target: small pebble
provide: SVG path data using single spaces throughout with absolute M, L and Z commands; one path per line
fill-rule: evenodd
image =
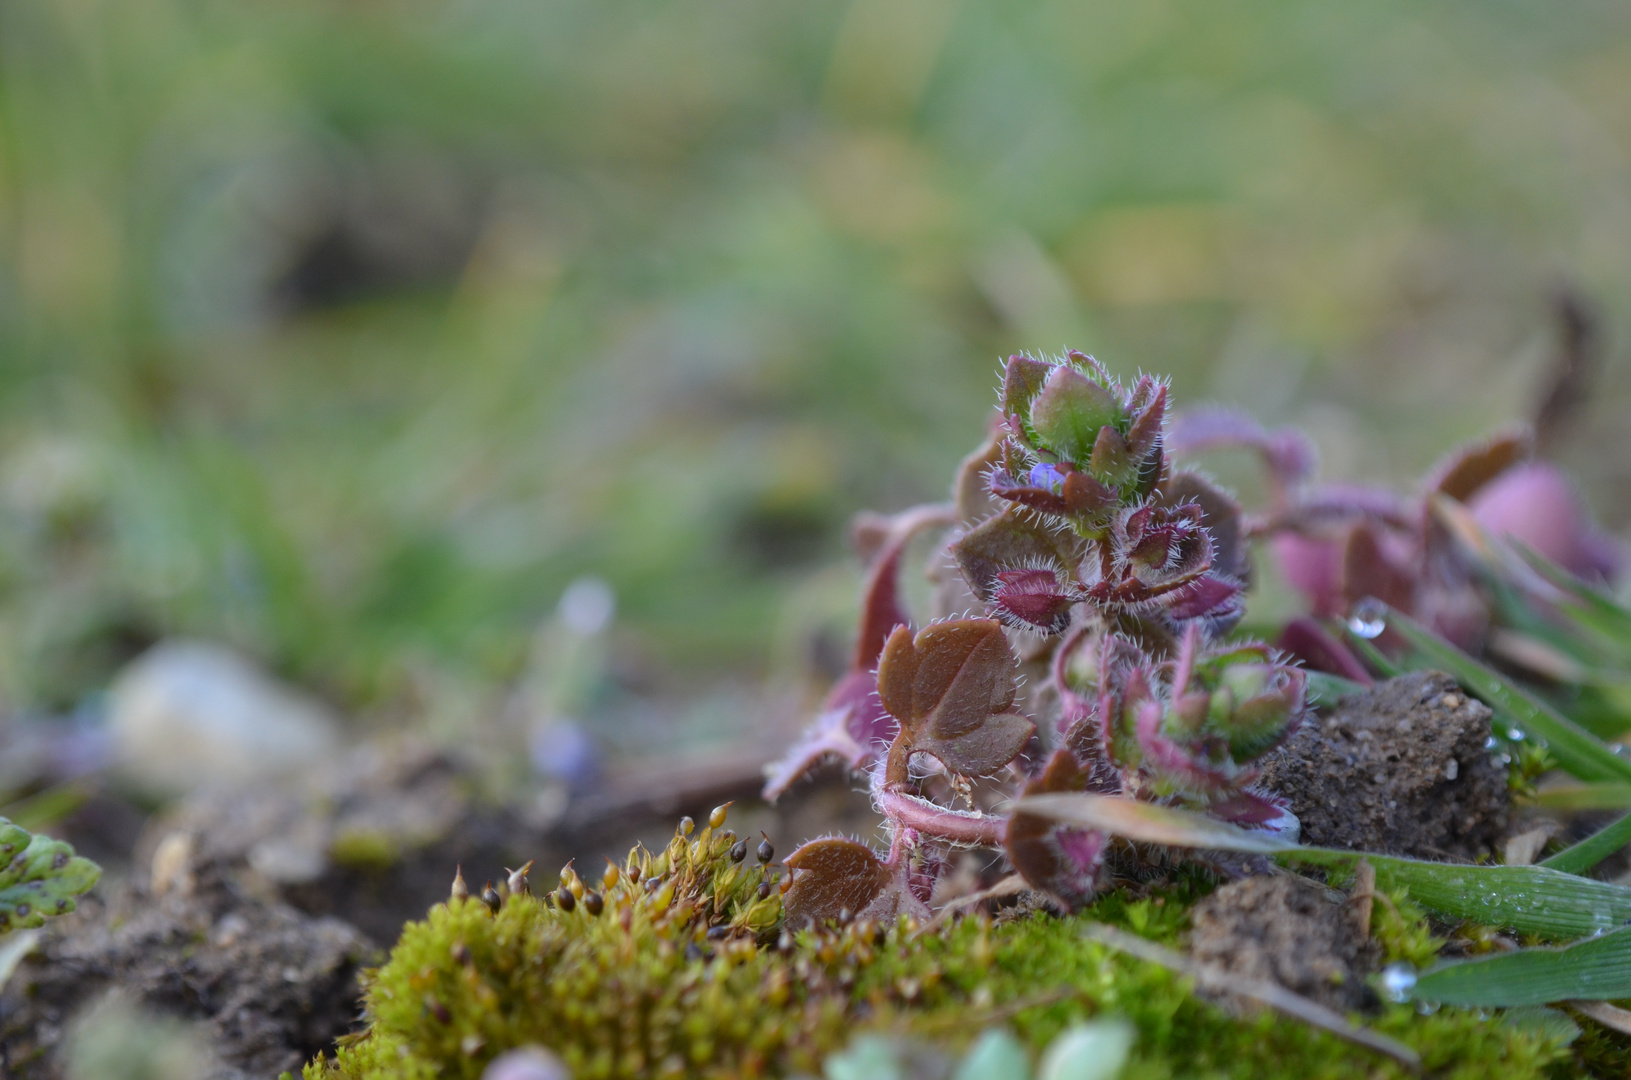
M 482 1080 L 571 1080 L 570 1073 L 556 1055 L 540 1047 L 527 1047 L 509 1051 L 498 1056 L 490 1063 L 482 1074 Z

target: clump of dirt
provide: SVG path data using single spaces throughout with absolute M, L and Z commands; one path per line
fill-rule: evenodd
M 1311 844 L 1427 858 L 1471 860 L 1496 849 L 1507 828 L 1509 803 L 1506 772 L 1488 751 L 1491 711 L 1465 694 L 1448 674 L 1422 671 L 1388 680 L 1339 703 L 1329 715 L 1309 718 L 1284 747 L 1264 762 L 1263 784 L 1288 799 L 1302 826 L 1302 840 Z
M 35 953 L 24 961 L 5 988 L 0 1036 L 11 1072 L 18 1080 L 45 1080 L 61 1076 L 60 1052 L 75 1017 L 113 990 L 150 1012 L 201 1022 L 209 1041 L 209 1080 L 259 1080 L 295 1069 L 348 1029 L 359 991 L 356 978 L 360 965 L 377 960 L 378 952 L 354 927 L 334 918 L 311 918 L 277 901 L 249 895 L 207 867 L 195 866 L 172 844 L 160 893 L 129 885 L 116 889 L 107 901 L 87 900 L 78 912 L 50 922 Z
M 1192 952 L 1195 960 L 1223 968 L 1232 975 L 1276 983 L 1338 1011 L 1368 1009 L 1377 1003 L 1363 977 L 1376 961 L 1376 948 L 1366 940 L 1353 909 L 1315 885 L 1296 877 L 1260 875 L 1243 879 L 1219 888 L 1192 908 Z

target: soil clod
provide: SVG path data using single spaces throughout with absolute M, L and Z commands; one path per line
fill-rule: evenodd
M 1426 858 L 1472 860 L 1495 849 L 1507 829 L 1509 803 L 1506 772 L 1485 747 L 1491 735 L 1489 707 L 1464 694 L 1449 674 L 1422 672 L 1391 679 L 1343 701 L 1326 716 L 1310 717 L 1283 747 L 1264 762 L 1263 785 L 1287 798 L 1300 821 L 1304 843 Z
M 1339 1012 L 1369 1008 L 1376 999 L 1363 978 L 1374 961 L 1374 947 L 1367 942 L 1351 906 L 1329 897 L 1322 888 L 1292 876 L 1253 876 L 1224 886 L 1198 903 L 1192 911 L 1192 952 L 1195 959 L 1244 978 L 1272 981 Z

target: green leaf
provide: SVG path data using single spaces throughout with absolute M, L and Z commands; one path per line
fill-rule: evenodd
M 1631 926 L 1561 948 L 1531 948 L 1465 961 L 1443 964 L 1420 976 L 1412 992 L 1417 998 L 1451 1005 L 1499 1007 L 1537 1005 L 1566 1000 L 1609 1000 L 1631 997 Z
M 1496 866 L 1447 864 L 1340 849 L 1299 846 L 1265 833 L 1244 829 L 1193 812 L 1116 797 L 1081 794 L 1049 794 L 1020 799 L 1013 809 L 1143 842 L 1169 846 L 1269 854 L 1286 861 L 1341 867 L 1366 859 L 1386 886 L 1407 888 L 1411 899 L 1441 916 L 1560 939 L 1582 937 L 1631 923 L 1631 889 L 1542 866 Z
M 1564 606 L 1576 625 L 1596 633 L 1617 649 L 1622 655 L 1631 654 L 1631 612 L 1601 590 L 1590 585 L 1537 551 L 1513 537 L 1507 537 L 1506 541 L 1547 581 L 1570 596 L 1573 602 Z
M 1349 627 L 1347 635 L 1351 646 L 1361 658 L 1385 678 L 1392 678 L 1404 673 L 1404 669 L 1379 650 L 1371 640 L 1355 633 Z
M 1346 865 L 1362 857 L 1372 864 L 1381 883 L 1388 887 L 1405 886 L 1412 900 L 1442 916 L 1560 939 L 1582 937 L 1631 922 L 1631 889 L 1540 866 L 1499 866 L 1446 864 L 1332 849 L 1299 848 L 1281 858 L 1325 865 Z
M 6 819 L 0 817 L 0 859 L 6 860 L 0 870 L 0 932 L 41 926 L 48 916 L 64 914 L 75 909 L 74 897 L 88 891 L 100 878 L 101 870 L 94 862 L 75 855 L 72 846 L 42 835 L 33 835 Z
M 903 1072 L 894 1043 L 885 1037 L 877 1035 L 863 1035 L 858 1037 L 843 1051 L 828 1058 L 825 1063 L 824 1074 L 828 1080 L 901 1080 Z
M 1025 1046 L 1013 1035 L 1004 1029 L 997 1028 L 984 1032 L 965 1056 L 953 1075 L 951 1080 L 1030 1080 L 1030 1062 Z
M 40 931 L 29 929 L 0 938 L 0 990 L 4 987 L 22 959 L 32 952 L 38 943 Z
M 1461 684 L 1525 734 L 1543 739 L 1563 769 L 1586 781 L 1631 780 L 1631 761 L 1617 756 L 1606 744 L 1562 715 L 1558 711 L 1401 613 L 1389 610 L 1386 623 L 1407 640 L 1427 666 L 1443 669 L 1457 679 Z
M 1135 1033 L 1131 1024 L 1122 1019 L 1106 1018 L 1073 1025 L 1056 1037 L 1045 1052 L 1038 1069 L 1038 1080 L 1111 1080 L 1121 1073 L 1132 1047 Z
M 1540 862 L 1539 865 L 1568 873 L 1581 874 L 1631 842 L 1631 814 L 1627 814 L 1589 837 Z
M 1536 805 L 1550 809 L 1570 811 L 1624 809 L 1631 808 L 1631 784 L 1608 782 L 1553 787 L 1543 790 L 1532 796 Z
M 1085 463 L 1092 452 L 1103 428 L 1122 418 L 1119 404 L 1108 390 L 1072 367 L 1058 365 L 1049 374 L 1041 390 L 1031 402 L 1030 422 L 1045 446 L 1078 465 Z

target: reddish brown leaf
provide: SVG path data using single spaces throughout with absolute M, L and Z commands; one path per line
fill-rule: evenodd
M 879 695 L 884 707 L 902 725 L 890 753 L 890 783 L 905 783 L 907 758 L 916 751 L 930 753 L 955 772 L 971 775 L 989 773 L 1014 759 L 1035 730 L 1030 721 L 1012 711 L 1016 690 L 1014 679 L 1015 659 L 1000 623 L 992 619 L 961 619 L 932 624 L 914 635 L 904 626 L 896 629 L 885 646 L 878 670 Z
M 1241 506 L 1232 497 L 1198 474 L 1186 470 L 1174 473 L 1159 493 L 1159 501 L 1168 506 L 1177 506 L 1187 503 L 1199 504 L 1203 515 L 1202 521 L 1213 541 L 1213 571 L 1229 576 L 1243 585 L 1250 585 L 1252 567 L 1251 554 L 1243 534 Z
M 843 837 L 828 837 L 805 843 L 786 859 L 786 865 L 794 872 L 793 882 L 783 900 L 787 921 L 796 928 L 812 923 L 818 926 L 830 919 L 838 919 L 845 913 L 858 919 L 888 922 L 903 912 L 926 918 L 927 910 L 907 889 L 903 874 L 888 866 L 866 845 Z
M 1361 522 L 1350 529 L 1343 551 L 1342 585 L 1345 598 L 1349 606 L 1366 597 L 1373 597 L 1406 612 L 1414 610 L 1415 588 L 1415 575 L 1386 550 L 1378 530 L 1368 522 Z
M 964 522 L 977 521 L 997 511 L 1000 507 L 990 492 L 989 477 L 1001 463 L 1003 441 L 1000 434 L 994 432 L 978 447 L 960 462 L 953 484 L 953 497 L 957 517 Z
M 1094 896 L 1094 882 L 1107 840 L 1104 834 L 1070 827 L 1041 816 L 1019 812 L 1010 817 L 1005 839 L 1005 850 L 1014 869 L 1034 888 L 1053 894 L 1073 908 L 1083 905 Z M 1089 787 L 1086 773 L 1069 750 L 1056 750 L 1043 773 L 1024 788 L 1024 796 L 1085 791 Z
M 1025 416 L 1029 414 L 1032 402 L 1039 393 L 1055 365 L 1020 355 L 1009 357 L 1005 368 L 1002 407 L 1005 413 L 1012 416 Z
M 1527 428 L 1500 433 L 1482 442 L 1454 450 L 1429 473 L 1427 491 L 1440 493 L 1461 501 L 1466 501 L 1487 483 L 1514 465 L 1529 459 L 1533 452 L 1533 434 Z
M 1085 552 L 1079 537 L 1047 528 L 1032 516 L 1011 508 L 979 524 L 951 545 L 951 552 L 965 578 L 983 601 L 992 602 L 1000 583 L 999 574 L 1021 568 L 1051 567 L 1072 575 Z

